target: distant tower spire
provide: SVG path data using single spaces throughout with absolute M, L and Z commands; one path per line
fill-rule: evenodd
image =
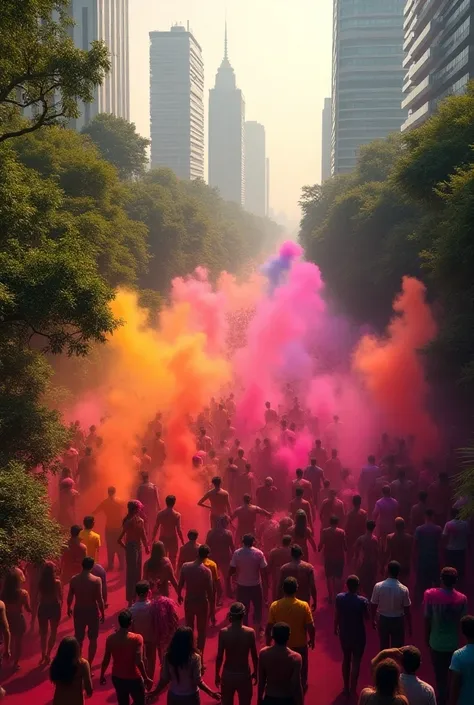
M 225 39 L 224 54 L 224 58 L 227 59 L 228 59 L 228 44 L 227 25 L 227 18 L 226 16 L 225 23 Z

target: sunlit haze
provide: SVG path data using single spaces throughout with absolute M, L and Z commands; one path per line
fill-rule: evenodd
M 173 23 L 185 24 L 189 21 L 191 30 L 202 47 L 205 70 L 206 155 L 207 163 L 207 127 L 208 91 L 214 84 L 215 74 L 223 55 L 225 14 L 227 10 L 229 57 L 246 101 L 246 119 L 263 123 L 266 129 L 267 155 L 270 159 L 270 207 L 276 214 L 284 212 L 291 221 L 299 220 L 298 201 L 302 184 L 319 182 L 321 167 L 321 113 L 325 97 L 330 95 L 331 75 L 331 51 L 332 3 L 327 0 L 227 0 L 147 0 L 132 0 L 130 14 L 131 92 L 131 117 L 142 135 L 149 136 L 149 48 L 148 31 L 169 29 Z

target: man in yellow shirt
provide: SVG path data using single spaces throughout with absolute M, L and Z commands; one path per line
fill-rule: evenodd
M 120 570 L 124 569 L 125 559 L 124 549 L 118 544 L 118 539 L 121 533 L 123 520 L 127 512 L 126 503 L 116 498 L 116 488 L 112 486 L 108 488 L 108 496 L 98 506 L 92 514 L 95 515 L 102 512 L 105 516 L 105 536 L 107 549 L 108 571 L 112 571 L 114 567 L 114 558 L 117 553 L 119 563 Z
M 301 676 L 303 692 L 307 692 L 308 668 L 308 647 L 314 650 L 315 640 L 315 630 L 312 612 L 307 602 L 297 599 L 296 595 L 298 588 L 297 580 L 293 577 L 287 577 L 283 583 L 283 598 L 271 604 L 266 631 L 266 642 L 268 647 L 271 643 L 272 627 L 278 623 L 286 623 L 290 628 L 290 637 L 287 647 L 303 656 Z
M 80 532 L 79 537 L 80 541 L 86 546 L 87 552 L 87 556 L 93 558 L 95 562 L 98 562 L 99 555 L 99 551 L 101 544 L 101 539 L 99 534 L 93 531 L 95 521 L 93 516 L 86 516 L 83 521 L 84 529 Z

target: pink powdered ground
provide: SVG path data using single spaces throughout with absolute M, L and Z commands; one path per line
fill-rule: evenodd
M 309 656 L 309 690 L 305 700 L 306 705 L 345 705 L 349 701 L 341 694 L 342 686 L 340 667 L 341 654 L 338 640 L 333 631 L 333 608 L 326 603 L 325 581 L 319 557 L 317 560 L 318 609 L 315 616 L 316 630 L 316 648 Z M 12 675 L 6 663 L 2 676 L 2 683 L 7 692 L 6 704 L 14 705 L 46 705 L 52 702 L 53 688 L 48 679 L 48 668 L 39 667 L 39 639 L 36 635 L 26 635 L 23 661 L 19 672 Z M 116 700 L 110 677 L 110 666 L 106 686 L 99 686 L 100 663 L 103 655 L 105 637 L 115 628 L 117 612 L 124 607 L 124 594 L 123 577 L 117 571 L 109 576 L 109 605 L 105 623 L 101 628 L 98 653 L 93 671 L 94 693 L 89 703 L 96 705 L 114 704 Z M 217 627 L 210 630 L 206 648 L 205 661 L 207 668 L 204 680 L 214 688 L 214 664 L 216 652 L 218 629 L 226 625 L 227 605 L 217 612 Z M 423 644 L 423 628 L 421 615 L 417 612 L 414 616 L 414 639 L 407 638 L 407 643 L 414 643 L 423 650 L 424 660 L 419 676 L 433 683 L 431 664 Z M 378 640 L 370 625 L 367 626 L 368 642 L 364 658 L 360 682 L 362 688 L 370 683 L 369 663 L 378 650 Z M 57 638 L 72 634 L 72 620 L 63 617 Z M 202 703 L 213 702 L 205 694 L 201 694 Z M 158 702 L 166 702 L 166 694 L 162 694 Z M 155 681 L 159 674 L 157 670 Z

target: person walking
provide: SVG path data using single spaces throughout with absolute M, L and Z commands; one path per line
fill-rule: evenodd
M 387 659 L 392 659 L 398 663 L 402 670 L 400 677 L 400 684 L 408 700 L 409 705 L 437 705 L 435 692 L 432 686 L 418 678 L 416 674 L 421 665 L 421 653 L 417 647 L 409 645 L 401 648 L 388 649 L 380 652 L 371 662 L 372 671 L 375 672 L 378 664 Z
M 62 602 L 63 600 L 61 580 L 57 579 L 55 565 L 52 561 L 46 561 L 41 572 L 38 584 L 38 619 L 41 648 L 41 656 L 40 665 L 50 663 L 51 655 L 53 649 L 56 641 L 57 632 L 61 617 Z M 48 631 L 50 632 L 48 640 Z
M 428 507 L 425 512 L 425 523 L 420 526 L 415 530 L 414 539 L 414 553 L 413 560 L 415 568 L 415 605 L 418 606 L 422 603 L 424 594 L 427 590 L 439 584 L 441 543 L 442 537 L 442 529 L 435 522 L 434 511 Z
M 100 684 L 105 685 L 106 681 L 105 677 L 111 658 L 113 662 L 112 673 L 112 680 L 116 693 L 118 705 L 129 705 L 131 697 L 134 705 L 145 705 L 145 689 L 150 689 L 153 681 L 147 676 L 143 660 L 143 640 L 142 636 L 131 631 L 132 623 L 132 613 L 128 610 L 122 610 L 118 616 L 119 629 L 106 639 L 105 651 L 101 667 Z
M 95 520 L 93 516 L 86 516 L 83 520 L 83 524 L 84 528 L 80 531 L 79 537 L 80 541 L 86 546 L 87 555 L 94 559 L 94 562 L 98 562 L 99 556 L 99 552 L 101 545 L 101 538 L 99 534 L 94 531 Z
M 344 570 L 345 556 L 347 549 L 346 536 L 344 530 L 338 527 L 339 520 L 337 516 L 330 517 L 330 526 L 322 530 L 320 541 L 318 548 L 318 552 L 324 551 L 324 567 L 327 585 L 329 604 L 333 604 L 335 597 L 341 590 L 342 578 Z
M 74 525 L 70 527 L 70 537 L 61 555 L 60 566 L 61 580 L 63 585 L 68 585 L 73 576 L 81 572 L 82 568 L 82 562 L 87 554 L 87 548 L 81 541 L 79 537 L 82 528 L 78 525 Z
M 441 587 L 427 590 L 424 595 L 425 633 L 427 645 L 430 647 L 432 663 L 435 675 L 438 705 L 447 705 L 449 671 L 452 658 L 459 645 L 459 627 L 462 617 L 467 614 L 467 599 L 465 595 L 455 589 L 458 578 L 456 568 L 446 567 L 441 570 Z
M 24 613 L 32 614 L 29 595 L 28 591 L 21 587 L 22 581 L 20 575 L 24 575 L 19 571 L 15 569 L 6 574 L 4 581 L 1 599 L 5 605 L 6 615 L 10 631 L 10 646 L 14 670 L 19 670 L 19 664 L 21 659 L 23 648 L 23 639 L 27 627 Z
M 409 705 L 408 699 L 403 693 L 400 681 L 400 669 L 396 661 L 392 659 L 385 659 L 378 664 L 375 670 L 374 677 L 375 687 L 366 688 L 361 692 L 358 705 Z
M 302 657 L 301 680 L 303 692 L 306 693 L 308 686 L 308 648 L 314 649 L 315 643 L 315 630 L 313 616 L 308 603 L 296 598 L 298 586 L 295 577 L 287 577 L 283 583 L 283 597 L 279 600 L 272 603 L 270 607 L 266 632 L 266 644 L 270 646 L 273 626 L 278 623 L 286 623 L 290 628 L 290 637 L 287 646 Z
M 234 696 L 237 692 L 240 705 L 250 705 L 252 697 L 253 687 L 257 681 L 258 660 L 255 631 L 243 624 L 245 613 L 245 606 L 239 602 L 235 602 L 230 607 L 228 618 L 231 625 L 219 631 L 218 649 L 216 659 L 215 684 L 217 688 L 221 688 L 222 701 L 223 705 L 233 705 Z M 252 662 L 252 672 L 249 666 L 249 656 Z M 223 671 L 221 676 L 222 663 L 224 664 Z
M 50 671 L 50 679 L 55 688 L 53 699 L 53 705 L 84 705 L 84 691 L 89 699 L 93 694 L 93 689 L 89 662 L 80 656 L 81 646 L 75 637 L 64 637 L 60 643 L 56 654 L 51 664 Z
M 196 561 L 186 563 L 182 566 L 177 591 L 179 604 L 183 604 L 182 591 L 186 589 L 186 595 L 184 600 L 185 624 L 193 630 L 196 622 L 197 638 L 197 647 L 203 655 L 206 639 L 207 626 L 209 619 L 215 620 L 215 592 L 211 570 L 204 563 L 208 554 L 208 547 L 204 545 L 199 547 Z
M 150 557 L 145 562 L 143 566 L 143 578 L 150 583 L 151 590 L 154 596 L 161 595 L 169 597 L 169 588 L 170 583 L 176 592 L 178 585 L 172 563 L 166 555 L 165 546 L 160 540 L 152 544 Z
M 360 582 L 357 576 L 351 574 L 346 581 L 347 591 L 336 595 L 334 631 L 339 638 L 343 655 L 342 672 L 344 687 L 344 693 L 348 696 L 356 693 L 360 670 L 361 661 L 365 650 L 366 642 L 366 635 L 365 622 L 369 620 L 369 601 L 358 594 Z
M 443 537 L 445 541 L 445 565 L 453 567 L 457 570 L 459 585 L 463 585 L 465 576 L 466 558 L 469 546 L 470 527 L 469 522 L 459 518 L 459 508 L 453 508 L 451 512 L 451 520 L 446 523 L 443 530 Z
M 245 605 L 246 613 L 244 622 L 247 627 L 250 607 L 253 604 L 254 616 L 254 624 L 259 636 L 262 631 L 261 627 L 263 603 L 262 582 L 266 592 L 267 570 L 267 563 L 263 552 L 254 547 L 255 537 L 251 534 L 245 534 L 242 540 L 243 546 L 235 551 L 232 557 L 229 572 L 229 577 L 236 576 L 237 588 L 237 600 Z
M 410 609 L 411 603 L 408 588 L 399 581 L 400 565 L 397 561 L 391 561 L 387 568 L 388 577 L 383 581 L 376 584 L 373 591 L 371 599 L 372 617 L 374 629 L 378 629 L 380 645 L 380 651 L 392 647 L 402 647 L 405 642 L 405 622 L 408 627 L 408 633 L 412 635 L 411 613 Z
M 125 563 L 125 557 L 123 549 L 119 545 L 118 540 L 122 530 L 122 522 L 126 509 L 126 505 L 116 497 L 116 487 L 110 486 L 107 491 L 108 495 L 98 506 L 92 514 L 93 515 L 103 513 L 105 517 L 105 537 L 107 554 L 108 568 L 109 573 L 114 569 L 114 561 L 116 554 L 119 562 L 119 569 L 123 570 Z
M 263 648 L 259 653 L 258 692 L 257 705 L 303 705 L 303 691 L 301 679 L 302 663 L 302 656 L 288 647 L 290 636 L 290 627 L 285 623 L 277 623 L 272 628 L 271 636 L 274 644 Z
M 297 580 L 298 588 L 296 595 L 297 598 L 311 604 L 312 611 L 315 612 L 317 607 L 317 592 L 313 565 L 303 560 L 303 552 L 300 546 L 295 544 L 291 546 L 291 560 L 280 568 L 280 572 L 278 592 L 278 596 L 283 596 L 283 582 L 288 577 L 293 577 Z
M 470 615 L 466 615 L 461 620 L 461 631 L 467 642 L 464 647 L 455 651 L 451 660 L 450 669 L 451 678 L 450 683 L 449 705 L 472 705 L 474 702 L 474 616 Z
M 130 607 L 135 597 L 135 585 L 141 580 L 142 574 L 142 544 L 147 555 L 149 552 L 148 542 L 145 530 L 144 520 L 140 515 L 141 504 L 137 500 L 133 500 L 127 503 L 128 512 L 122 523 L 122 529 L 118 539 L 118 543 L 125 550 L 126 570 L 126 598 Z
M 72 578 L 70 582 L 67 600 L 67 613 L 70 618 L 73 614 L 75 639 L 80 643 L 81 649 L 87 631 L 89 641 L 88 658 L 89 665 L 92 665 L 97 649 L 97 643 L 99 632 L 99 624 L 105 621 L 104 605 L 101 579 L 91 574 L 95 561 L 90 557 L 85 557 L 82 563 L 82 572 Z M 74 613 L 72 607 L 74 601 Z

